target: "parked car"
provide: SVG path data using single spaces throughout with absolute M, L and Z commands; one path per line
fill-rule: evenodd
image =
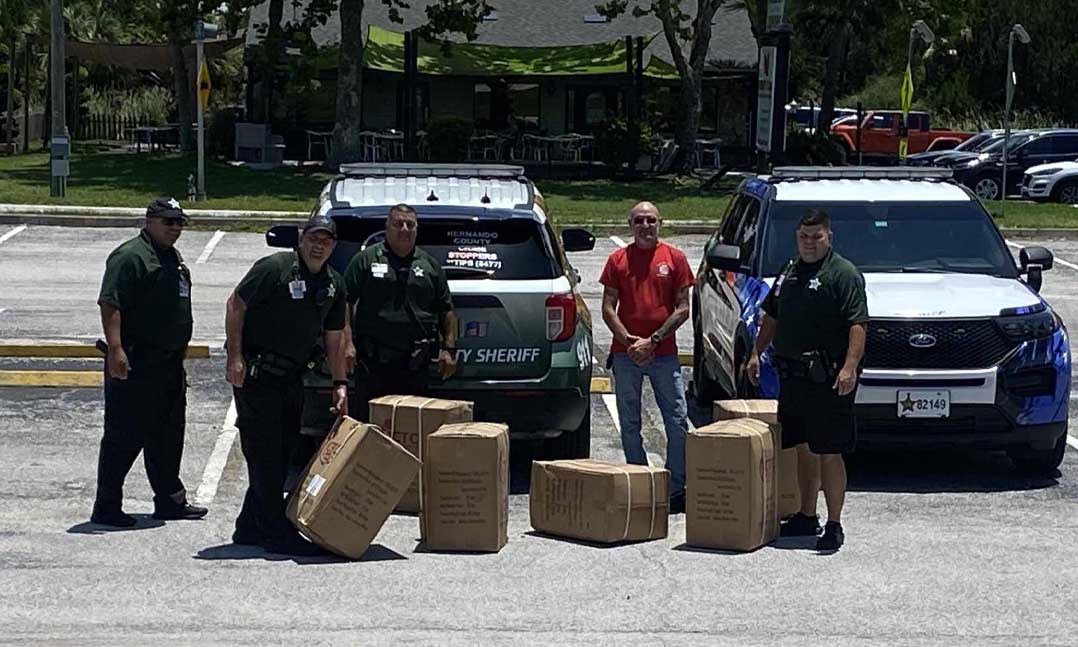
M 847 167 L 776 168 L 773 175 L 743 181 L 719 226 L 709 240 L 697 274 L 691 309 L 694 326 L 693 380 L 697 398 L 704 402 L 719 398 L 778 397 L 779 383 L 769 350 L 763 353 L 759 388 L 751 386 L 743 370 L 760 325 L 762 303 L 785 262 L 796 255 L 795 233 L 799 220 L 808 208 L 823 208 L 831 215 L 836 250 L 864 272 L 870 317 L 863 371 L 855 406 L 861 446 L 957 446 L 1005 449 L 1018 466 L 1037 471 L 1055 470 L 1066 448 L 1071 377 L 1071 359 L 1067 327 L 1040 293 L 1043 273 L 1054 265 L 1051 251 L 1034 245 L 1020 250 L 1017 264 L 991 217 L 970 189 L 950 180 L 947 169 Z
M 508 423 L 512 439 L 549 439 L 549 454 L 564 458 L 587 458 L 590 453 L 590 390 L 592 371 L 592 317 L 578 289 L 579 278 L 565 253 L 592 250 L 595 238 L 584 229 L 565 229 L 557 236 L 541 196 L 519 167 L 494 165 L 408 164 L 342 164 L 342 175 L 326 185 L 313 210 L 334 218 L 339 240 L 329 263 L 342 273 L 353 256 L 367 246 L 382 241 L 389 207 L 400 202 L 418 210 L 418 245 L 441 262 L 446 271 L 459 324 L 457 373 L 445 383 L 435 377 L 437 365 L 431 364 L 432 396 L 473 401 L 475 419 Z M 328 412 L 331 376 L 322 362 L 305 374 L 306 393 L 303 426 L 306 435 L 325 435 L 333 422 Z M 267 233 L 267 243 L 274 247 L 293 247 L 298 239 L 296 227 L 276 226 Z
M 795 124 L 804 130 L 813 131 L 818 127 L 819 116 L 821 111 L 821 107 L 817 105 L 812 106 L 791 104 L 787 106 L 787 118 L 789 123 Z M 833 109 L 832 124 L 840 119 L 851 116 L 856 116 L 857 112 L 853 109 L 836 107 Z
M 902 111 L 877 110 L 868 112 L 861 123 L 860 150 L 863 157 L 897 158 L 902 127 Z M 908 152 L 912 154 L 925 151 L 950 150 L 972 136 L 972 133 L 965 133 L 931 127 L 930 114 L 926 112 L 909 112 L 910 126 L 908 133 Z M 857 123 L 843 123 L 831 125 L 831 133 L 845 149 L 849 159 L 858 150 L 857 141 Z
M 1025 171 L 1021 191 L 1023 198 L 1039 201 L 1046 201 L 1051 200 L 1062 203 L 1078 205 L 1078 160 L 1040 165 L 1031 167 Z
M 978 133 L 949 150 L 942 149 L 922 152 L 909 155 L 905 161 L 906 166 L 921 166 L 946 165 L 948 160 L 958 157 L 963 153 L 979 152 L 992 143 L 1000 140 L 1004 134 L 1004 130 L 987 130 Z
M 1008 145 L 1008 173 L 1006 190 L 1008 195 L 1019 193 L 1025 171 L 1031 167 L 1073 160 L 1078 157 L 1078 129 L 1054 129 L 1033 132 L 1019 136 L 1017 144 L 1011 140 Z M 985 200 L 993 200 L 1001 198 L 1003 178 L 1002 145 L 996 145 L 971 159 L 961 161 L 953 166 L 955 179 L 973 189 L 978 197 Z

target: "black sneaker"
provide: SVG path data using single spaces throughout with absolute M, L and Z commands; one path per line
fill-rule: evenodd
M 291 535 L 284 539 L 266 543 L 262 545 L 268 553 L 292 556 L 310 557 L 325 556 L 329 553 L 315 544 L 304 539 L 297 534 Z
M 780 524 L 780 537 L 814 536 L 819 535 L 821 529 L 818 516 L 809 516 L 799 512 L 796 513 L 786 521 Z
M 684 490 L 682 492 L 672 495 L 670 499 L 669 508 L 669 514 L 673 515 L 676 514 L 681 514 L 685 513 L 686 502 Z
M 840 523 L 828 521 L 824 528 L 823 534 L 818 540 L 816 544 L 816 550 L 821 551 L 837 551 L 844 543 L 844 532 Z
M 165 507 L 155 507 L 153 518 L 159 520 L 197 520 L 205 517 L 208 512 L 207 508 L 192 505 L 186 501 L 182 504 L 169 505 Z
M 96 524 L 117 527 L 132 527 L 136 525 L 136 519 L 125 513 L 120 509 L 114 509 L 104 510 L 95 508 L 91 516 L 91 522 Z

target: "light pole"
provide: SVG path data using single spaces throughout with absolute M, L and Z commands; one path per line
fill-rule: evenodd
M 899 156 L 902 161 L 907 157 L 908 152 L 909 113 L 912 106 L 913 87 L 912 72 L 912 54 L 915 41 L 920 38 L 928 47 L 934 42 L 934 34 L 923 20 L 917 20 L 911 27 L 909 36 L 907 60 L 907 65 L 900 94 L 901 104 L 903 115 L 903 127 L 900 134 Z
M 50 197 L 66 197 L 66 182 L 69 172 L 70 140 L 66 131 L 65 64 L 65 36 L 63 10 L 63 0 L 50 0 L 50 76 L 51 88 L 50 172 L 51 180 Z
M 209 38 L 215 38 L 217 34 L 217 26 L 198 19 L 195 23 L 196 65 L 196 84 L 198 160 L 196 200 L 201 201 L 206 200 L 205 177 L 204 131 L 204 104 L 208 101 L 209 85 L 208 73 L 204 69 L 204 39 Z
M 1001 190 L 1001 216 L 1005 209 L 1005 205 L 1009 159 L 1010 115 L 1016 81 L 1013 69 L 1013 47 L 1016 36 L 1024 44 L 1029 44 L 1031 40 L 1028 33 L 1021 24 L 1014 24 L 1009 33 L 1007 68 L 1005 83 L 1004 137 L 1002 152 L 1003 166 Z

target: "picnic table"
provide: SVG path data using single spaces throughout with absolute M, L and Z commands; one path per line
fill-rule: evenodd
M 168 133 L 176 133 L 178 137 L 179 128 L 178 124 L 163 126 L 139 126 L 126 128 L 125 133 L 130 142 L 135 144 L 137 153 L 141 153 L 141 146 L 144 141 L 147 144 L 149 152 L 153 152 L 155 148 L 160 149 L 164 147 L 167 143 L 162 135 Z

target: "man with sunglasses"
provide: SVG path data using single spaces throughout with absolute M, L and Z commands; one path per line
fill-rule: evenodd
M 416 245 L 418 228 L 417 213 L 410 205 L 398 204 L 390 209 L 386 222 L 385 241 L 373 244 L 354 256 L 345 272 L 350 326 L 346 350 L 346 362 L 355 369 L 356 391 L 351 408 L 358 419 L 368 420 L 369 400 L 386 395 L 423 395 L 428 389 L 430 364 L 436 360 L 443 380 L 455 374 L 457 322 L 446 275 L 438 260 Z
M 613 335 L 609 364 L 613 371 L 616 402 L 624 453 L 629 464 L 647 465 L 647 458 L 641 435 L 641 394 L 643 378 L 648 377 L 663 419 L 667 440 L 666 468 L 671 472 L 670 514 L 684 513 L 685 499 L 685 437 L 688 425 L 687 405 L 676 343 L 675 332 L 689 317 L 689 290 L 694 278 L 684 253 L 659 239 L 661 220 L 658 208 L 650 202 L 639 202 L 628 214 L 634 238 L 633 243 L 612 253 L 599 280 L 604 285 L 603 318 Z
M 183 362 L 192 331 L 191 277 L 175 244 L 189 219 L 174 198 L 160 198 L 148 205 L 144 227 L 138 236 L 117 247 L 108 257 L 98 300 L 105 340 L 98 345 L 106 351 L 104 385 L 105 408 L 104 432 L 100 447 L 96 496 L 90 521 L 115 527 L 134 527 L 136 520 L 122 511 L 123 486 L 126 476 L 141 450 L 147 475 L 154 494 L 154 518 L 166 520 L 199 519 L 207 514 L 207 509 L 190 504 L 179 475 L 185 435 L 186 377 Z
M 303 375 L 321 335 L 327 364 L 333 379 L 332 412 L 340 416 L 348 413 L 346 372 L 343 363 L 343 331 L 345 324 L 345 296 L 343 279 L 327 262 L 336 246 L 336 225 L 328 215 L 314 215 L 305 224 L 297 250 L 276 253 L 258 260 L 232 293 L 226 305 L 227 381 L 233 386 L 242 451 L 247 462 L 249 485 L 232 539 L 238 545 L 261 545 L 270 553 L 305 556 L 321 555 L 321 549 L 303 539 L 287 520 L 282 495 L 292 452 L 299 438 L 304 397 Z

